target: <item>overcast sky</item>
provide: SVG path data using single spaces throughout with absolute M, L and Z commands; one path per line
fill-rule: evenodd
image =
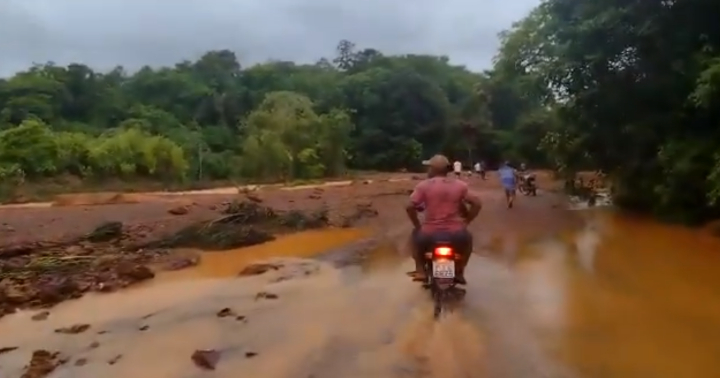
M 386 53 L 426 53 L 448 55 L 453 62 L 477 69 L 488 67 L 498 45 L 497 34 L 525 15 L 540 0 L 0 0 L 0 76 L 5 76 L 26 68 L 34 62 L 54 61 L 59 64 L 80 62 L 102 70 L 121 64 L 132 71 L 143 65 L 170 65 L 185 59 L 194 59 L 207 50 L 228 48 L 236 52 L 243 65 L 274 59 L 312 62 L 323 56 L 332 58 L 337 42 L 342 39 L 353 41 L 360 47 L 374 47 Z

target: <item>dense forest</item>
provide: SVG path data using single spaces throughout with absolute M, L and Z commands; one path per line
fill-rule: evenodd
M 6 185 L 69 175 L 87 180 L 152 178 L 162 182 L 225 179 L 294 179 L 339 175 L 349 168 L 385 170 L 415 169 L 426 156 L 439 151 L 466 162 L 482 159 L 492 164 L 502 159 L 555 169 L 568 176 L 581 169 L 601 169 L 611 178 L 616 204 L 672 220 L 690 222 L 720 217 L 720 25 L 720 9 L 711 0 L 653 1 L 623 0 L 607 2 L 584 0 L 546 0 L 500 36 L 501 46 L 491 68 L 479 73 L 451 64 L 447 57 L 423 55 L 392 55 L 342 39 L 334 55 L 311 64 L 276 61 L 244 67 L 231 50 L 209 51 L 196 61 L 179 62 L 173 67 L 146 67 L 130 74 L 121 67 L 102 73 L 82 64 L 39 64 L 0 82 L 0 178 Z

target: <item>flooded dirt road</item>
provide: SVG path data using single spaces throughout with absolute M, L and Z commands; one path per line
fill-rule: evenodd
M 413 266 L 402 252 L 407 229 L 400 216 L 382 216 L 366 229 L 322 230 L 286 236 L 270 243 L 234 251 L 204 253 L 200 266 L 175 272 L 163 273 L 148 283 L 116 293 L 91 295 L 55 306 L 45 321 L 32 320 L 39 310 L 23 311 L 0 320 L 0 347 L 18 347 L 0 355 L 0 377 L 20 377 L 33 351 L 42 348 L 59 353 L 68 360 L 48 376 L 53 378 L 138 377 L 159 378 L 260 376 L 269 378 L 454 377 L 583 377 L 594 378 L 617 377 L 719 377 L 720 367 L 715 361 L 720 352 L 720 287 L 715 270 L 720 262 L 720 240 L 703 233 L 618 215 L 608 210 L 563 211 L 548 192 L 536 198 L 521 198 L 515 210 L 504 209 L 496 191 L 486 191 L 478 184 L 486 202 L 484 213 L 473 228 L 477 249 L 468 269 L 468 293 L 461 311 L 440 322 L 432 322 L 429 296 L 403 274 Z M 341 246 L 378 235 L 378 227 L 385 231 L 360 265 L 339 267 L 316 254 L 330 250 L 341 254 L 349 250 Z M 216 350 L 220 355 L 214 371 L 203 371 L 190 359 L 195 350 Z M 237 272 L 259 259 L 271 259 L 279 268 L 252 277 L 237 277 Z M 76 334 L 57 333 L 55 329 L 88 323 L 91 328 Z M 379 208 L 388 207 L 390 198 L 382 197 Z

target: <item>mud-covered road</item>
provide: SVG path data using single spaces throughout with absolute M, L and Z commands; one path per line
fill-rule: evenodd
M 671 284 L 691 275 L 699 281 L 708 266 L 718 262 L 676 255 L 673 239 L 686 246 L 699 237 L 664 228 L 646 234 L 647 225 L 602 212 L 568 210 L 565 200 L 553 190 L 543 190 L 537 197 L 520 197 L 515 208 L 507 210 L 496 182 L 469 178 L 470 185 L 483 199 L 484 209 L 472 227 L 476 250 L 468 268 L 468 294 L 460 311 L 441 322 L 432 322 L 428 295 L 404 275 L 412 266 L 405 249 L 410 228 L 403 209 L 409 191 L 417 181 L 410 175 L 374 176 L 351 184 L 289 190 L 270 188 L 235 194 L 152 195 L 63 197 L 54 207 L 0 209 L 3 249 L 16 257 L 0 255 L 4 265 L 0 303 L 18 310 L 0 319 L 0 377 L 159 378 L 260 376 L 266 378 L 459 377 L 641 377 L 711 376 L 717 342 L 699 343 L 698 349 L 685 344 L 685 334 L 700 326 L 664 333 L 667 322 L 680 316 L 678 312 L 654 313 L 664 294 L 648 291 L 657 279 L 623 267 L 632 263 L 625 254 L 628 242 L 649 244 L 664 260 L 648 264 L 644 274 L 662 274 L 665 292 L 681 290 Z M 277 229 L 277 241 L 221 252 L 208 252 L 193 248 L 132 248 L 165 237 L 195 222 L 217 219 L 232 200 L 252 197 L 252 202 L 281 211 L 296 210 L 305 214 L 327 208 L 327 220 L 321 227 L 308 231 Z M 107 220 L 122 222 L 122 237 L 112 242 L 74 242 L 19 253 L 16 246 L 36 246 L 38 241 L 76 240 Z M 720 320 L 720 308 L 692 308 L 685 302 L 666 305 L 685 309 L 686 321 L 704 319 L 703 336 Z M 680 368 L 655 348 L 662 345 L 676 346 L 674 353 L 693 363 Z M 698 303 L 713 303 L 714 292 L 703 286 L 692 288 Z M 68 268 L 65 263 L 81 256 L 91 261 L 107 259 L 111 266 L 89 263 Z M 138 280 L 130 273 L 139 266 L 151 273 Z M 74 294 L 64 295 L 69 280 L 77 280 Z M 539 187 L 549 189 L 556 185 L 543 175 Z M 133 204 L 95 205 L 91 202 L 138 202 Z M 22 270 L 28 263 L 35 267 L 31 274 Z M 259 269 L 257 263 L 269 261 L 272 265 Z
M 558 195 L 546 191 L 536 198 L 522 198 L 515 209 L 506 209 L 494 180 L 467 179 L 484 200 L 484 209 L 474 228 L 477 256 L 472 263 L 466 312 L 437 326 L 429 320 L 426 295 L 402 273 L 409 268 L 405 252 L 409 226 L 402 207 L 419 177 L 411 175 L 380 176 L 320 187 L 270 188 L 184 195 L 140 194 L 112 194 L 61 196 L 51 205 L 0 208 L 2 225 L 5 272 L 18 272 L 33 264 L 45 267 L 39 274 L 3 280 L 4 300 L 13 302 L 19 311 L 1 320 L 0 376 L 95 377 L 99 376 L 178 377 L 204 376 L 193 351 L 214 350 L 205 354 L 215 367 L 215 376 L 235 376 L 237 371 L 262 377 L 397 377 L 408 376 L 456 377 L 494 374 L 522 376 L 538 369 L 556 369 L 542 361 L 518 364 L 485 347 L 493 332 L 481 332 L 480 323 L 493 328 L 495 321 L 507 322 L 521 311 L 509 297 L 497 302 L 498 317 L 488 317 L 483 304 L 488 296 L 504 297 L 491 280 L 506 280 L 518 246 L 528 240 L 556 233 L 578 223 Z M 126 247 L 161 239 L 192 223 L 214 219 L 230 201 L 249 198 L 275 210 L 311 212 L 319 208 L 328 209 L 328 229 L 286 236 L 274 242 L 230 252 L 205 252 L 193 249 L 155 251 L 148 249 L 129 252 Z M 107 221 L 123 223 L 122 237 L 110 245 L 76 240 Z M 109 268 L 89 264 L 70 270 L 71 284 L 59 267 L 80 257 L 93 261 L 113 256 L 112 265 L 131 271 L 100 275 Z M 280 268 L 254 277 L 236 277 L 241 270 L 257 261 L 280 257 Z M 496 341 L 510 348 L 527 349 L 530 360 L 540 358 L 541 351 L 524 337 Z M 59 254 L 63 259 L 39 264 Z M 65 298 L 85 295 L 80 299 L 64 302 Z M 152 273 L 134 272 L 138 266 Z M 63 246 L 45 245 L 64 241 Z

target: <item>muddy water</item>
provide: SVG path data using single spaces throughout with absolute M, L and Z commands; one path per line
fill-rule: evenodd
M 205 278 L 227 278 L 236 276 L 245 267 L 255 262 L 272 258 L 289 257 L 311 258 L 325 251 L 334 249 L 369 236 L 369 232 L 363 229 L 340 229 L 316 230 L 282 236 L 273 242 L 234 250 L 209 252 L 203 253 L 201 264 L 195 268 L 168 273 L 160 276 L 161 280 L 179 280 Z M 151 284 L 156 284 L 157 280 Z
M 402 274 L 412 265 L 387 245 L 370 255 L 361 280 L 344 280 L 345 272 L 306 257 L 365 236 L 361 231 L 347 230 L 294 235 L 252 250 L 206 253 L 204 263 L 195 270 L 173 273 L 151 285 L 135 290 L 87 298 L 59 305 L 45 322 L 32 322 L 28 312 L 0 321 L 0 346 L 19 346 L 17 351 L 0 355 L 0 377 L 17 377 L 33 348 L 59 350 L 74 358 L 50 377 L 207 377 L 190 362 L 194 349 L 217 349 L 223 353 L 213 377 L 260 376 L 270 378 L 453 377 L 567 377 L 709 377 L 720 376 L 720 289 L 716 268 L 720 262 L 720 240 L 700 233 L 600 211 L 584 212 L 586 227 L 580 231 L 554 235 L 511 252 L 514 262 L 484 250 L 470 262 L 468 294 L 462 311 L 439 323 L 432 323 L 427 295 Z M 282 270 L 251 278 L 235 279 L 235 273 L 256 257 L 281 259 L 286 265 Z M 78 323 L 93 324 L 89 331 L 76 335 L 58 335 L 52 329 Z M 218 318 L 214 313 L 227 306 L 246 318 Z M 261 290 L 278 295 L 278 299 L 255 299 Z M 88 358 L 86 366 L 74 366 L 73 359 Z M 123 357 L 111 366 L 107 362 L 119 354 Z M 93 341 L 101 346 L 88 348 Z M 259 353 L 250 359 L 247 352 Z

